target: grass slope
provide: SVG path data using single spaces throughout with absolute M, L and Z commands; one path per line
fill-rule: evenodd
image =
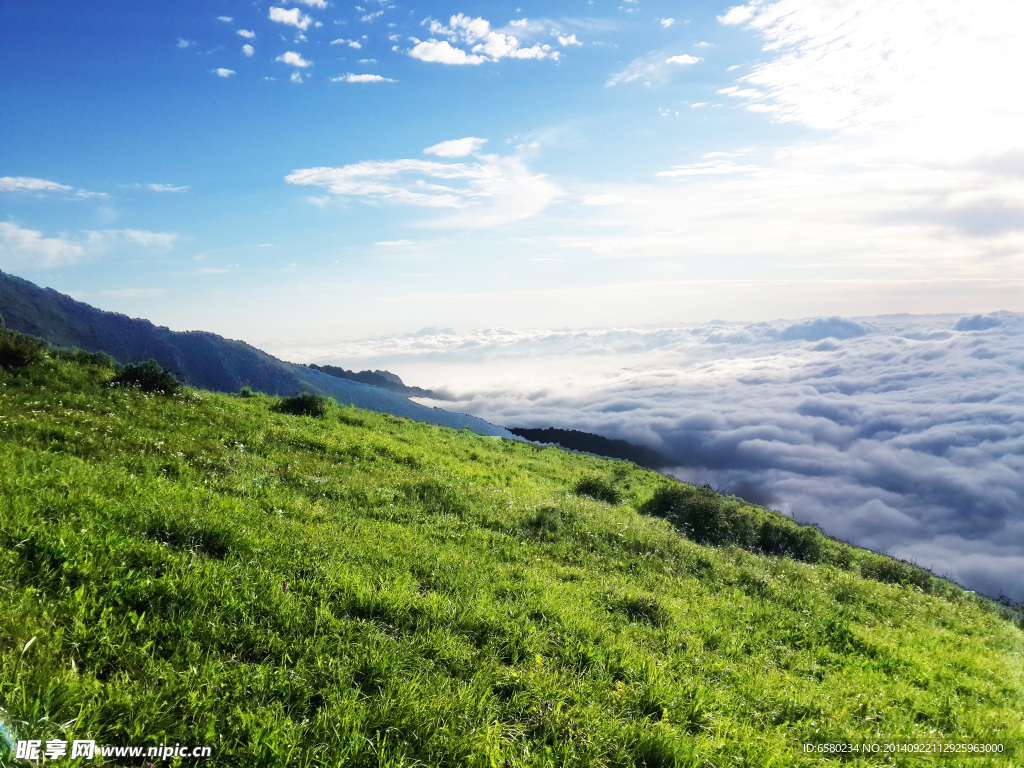
M 691 542 L 663 518 L 641 515 L 687 487 L 631 465 L 335 406 L 321 419 L 276 413 L 271 400 L 184 390 L 171 398 L 104 386 L 114 371 L 79 356 L 51 355 L 25 368 L 0 372 L 0 720 L 17 738 L 94 740 L 109 745 L 185 744 L 212 747 L 212 758 L 163 765 L 256 766 L 618 766 L 1019 765 L 1024 756 L 1024 635 L 1005 610 L 949 584 L 803 530 L 764 511 L 723 502 L 717 512 L 818 537 L 818 564 Z M 987 758 L 805 754 L 803 743 L 861 742 L 883 739 L 1003 744 L 1003 755 Z M 108 758 L 60 764 L 145 765 L 145 759 Z M 8 753 L 0 763 L 28 766 Z
M 141 362 L 151 358 L 189 384 L 205 389 L 224 392 L 236 392 L 244 386 L 272 395 L 293 395 L 304 390 L 335 398 L 337 402 L 458 429 L 467 428 L 480 434 L 512 437 L 505 429 L 475 417 L 417 404 L 398 394 L 367 383 L 339 378 L 305 366 L 285 362 L 243 342 L 200 331 L 176 332 L 141 319 L 133 319 L 117 313 L 101 311 L 52 289 L 43 289 L 21 278 L 0 272 L 0 312 L 8 329 L 43 339 L 59 347 L 78 348 L 92 352 L 104 352 L 123 364 Z

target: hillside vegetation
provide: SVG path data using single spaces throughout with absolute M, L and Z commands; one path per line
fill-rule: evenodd
M 208 745 L 212 757 L 153 764 L 224 766 L 608 766 L 1019 765 L 1024 756 L 1024 636 L 1012 612 L 908 565 L 841 544 L 782 517 L 627 464 L 331 405 L 321 417 L 291 414 L 281 400 L 193 391 L 147 392 L 126 376 L 98 355 L 44 352 L 0 367 L 0 728 L 14 739 L 95 739 L 100 745 Z M 1002 745 L 998 756 L 806 752 L 804 746 L 881 741 Z M 145 759 L 103 758 L 60 765 L 145 765 Z M 0 736 L 0 765 L 21 765 L 5 747 Z
M 302 391 L 310 391 L 334 398 L 341 403 L 459 429 L 467 428 L 480 434 L 511 437 L 510 433 L 479 418 L 420 405 L 407 399 L 412 390 L 399 394 L 369 383 L 338 377 L 310 367 L 285 362 L 247 344 L 202 331 L 175 332 L 142 319 L 135 319 L 116 313 L 99 310 L 52 289 L 43 289 L 24 279 L 0 271 L 0 315 L 8 329 L 44 340 L 59 347 L 78 348 L 94 353 L 103 352 L 122 364 L 141 363 L 151 358 L 190 385 L 213 391 L 236 392 L 245 387 L 272 395 L 295 395 Z

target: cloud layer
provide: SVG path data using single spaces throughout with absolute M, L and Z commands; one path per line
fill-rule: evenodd
M 418 385 L 446 389 L 451 399 L 439 404 L 507 425 L 576 428 L 642 443 L 674 457 L 673 475 L 714 485 L 821 525 L 828 534 L 914 561 L 984 593 L 1024 599 L 1024 316 L 1006 313 L 971 316 L 880 317 L 865 319 L 820 318 L 801 322 L 707 325 L 667 329 L 536 332 L 493 330 L 461 335 L 432 328 L 411 336 L 355 343 L 330 350 L 290 350 L 296 358 L 391 369 Z M 473 381 L 485 370 L 492 379 Z

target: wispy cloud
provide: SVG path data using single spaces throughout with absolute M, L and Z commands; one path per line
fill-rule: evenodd
M 70 186 L 47 180 L 28 177 L 0 177 L 0 192 L 27 193 L 70 192 L 75 188 Z
M 133 229 L 117 230 L 87 230 L 73 235 L 63 233 L 55 237 L 47 237 L 40 231 L 24 228 L 10 222 L 0 222 L 0 266 L 6 269 L 47 269 L 72 264 L 104 254 L 116 248 L 137 247 L 167 250 L 172 247 L 178 236 L 173 233 L 159 233 Z
M 435 209 L 466 210 L 466 216 L 453 215 L 431 222 L 437 226 L 467 227 L 474 228 L 500 225 L 530 217 L 542 211 L 561 191 L 542 175 L 530 172 L 519 156 L 479 155 L 475 162 L 443 162 L 415 159 L 384 161 L 367 161 L 338 168 L 322 167 L 297 170 L 284 179 L 288 184 L 320 186 L 334 195 Z M 441 143 L 428 148 L 439 157 L 459 157 L 480 146 L 481 139 L 470 138 Z
M 343 76 L 330 78 L 332 82 L 363 83 L 393 83 L 398 81 L 376 74 L 354 74 L 350 73 Z
M 479 151 L 486 142 L 486 139 L 471 137 L 446 141 L 428 147 L 423 150 L 424 154 L 432 154 L 440 157 L 449 158 L 463 157 Z
M 607 87 L 611 87 L 633 83 L 638 83 L 648 86 L 666 82 L 673 70 L 677 70 L 679 65 L 693 65 L 703 60 L 686 53 L 671 55 L 660 51 L 643 57 L 635 59 L 623 69 L 611 76 L 605 83 Z
M 211 70 L 211 72 L 221 78 L 230 78 L 237 73 L 233 70 L 221 67 Z
M 245 44 L 242 48 L 243 54 L 247 57 L 252 57 L 254 54 L 254 47 L 249 44 Z
M 237 34 L 242 37 L 248 39 L 255 39 L 256 36 L 254 31 L 246 29 L 237 29 Z
M 71 186 L 48 180 L 29 177 L 0 177 L 0 193 L 24 194 L 41 196 L 52 194 L 66 194 L 78 199 L 107 198 L 109 194 L 102 192 L 96 192 L 83 189 L 76 189 Z
M 177 185 L 154 183 L 143 185 L 136 185 L 147 190 L 160 193 L 182 193 L 190 191 L 190 185 Z

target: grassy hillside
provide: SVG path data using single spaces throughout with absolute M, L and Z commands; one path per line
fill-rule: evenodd
M 59 347 L 78 348 L 91 352 L 104 352 L 123 364 L 141 362 L 151 358 L 189 384 L 205 389 L 224 392 L 236 392 L 244 387 L 274 395 L 293 395 L 301 391 L 310 391 L 331 397 L 342 403 L 458 429 L 467 428 L 484 435 L 512 436 L 505 429 L 475 417 L 424 406 L 410 401 L 405 396 L 362 382 L 340 378 L 305 366 L 285 362 L 243 342 L 200 331 L 176 332 L 141 319 L 132 319 L 120 314 L 98 310 L 52 289 L 43 289 L 21 278 L 0 272 L 0 315 L 6 328 L 43 339 Z
M 112 746 L 171 744 L 209 746 L 212 757 L 161 764 L 224 766 L 619 766 L 1020 765 L 1024 757 L 1024 634 L 1008 611 L 908 566 L 840 544 L 770 513 L 710 495 L 632 465 L 431 426 L 340 406 L 318 419 L 277 412 L 272 398 L 244 398 L 185 389 L 170 397 L 105 384 L 114 370 L 83 355 L 50 355 L 25 367 L 0 371 L 0 720 L 15 739 L 89 739 Z M 804 744 L 882 741 L 1003 745 L 999 757 L 805 753 Z M 145 758 L 106 758 L 60 764 L 145 766 Z M 7 753 L 0 765 L 29 765 Z

